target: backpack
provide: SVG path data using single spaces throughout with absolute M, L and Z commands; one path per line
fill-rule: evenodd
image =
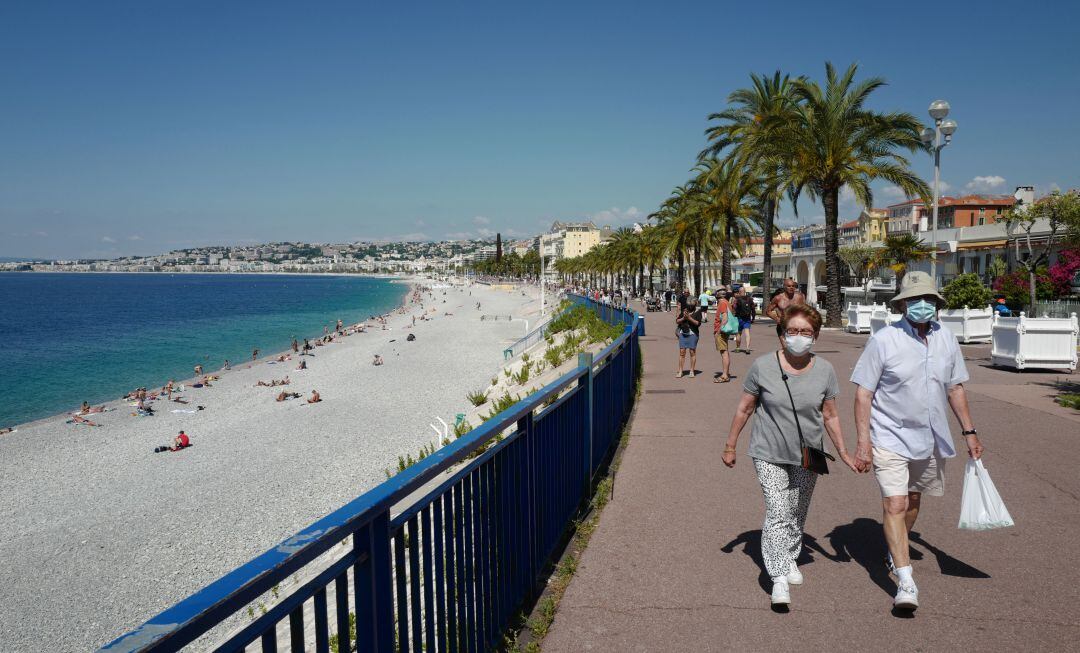
M 750 320 L 753 316 L 754 309 L 752 300 L 748 297 L 740 297 L 735 300 L 735 313 L 737 317 L 743 320 Z

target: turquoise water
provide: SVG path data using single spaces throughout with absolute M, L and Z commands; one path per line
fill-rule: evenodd
M 195 364 L 202 364 L 207 372 L 219 370 L 226 358 L 234 363 L 250 360 L 252 349 L 258 347 L 261 356 L 287 349 L 293 336 L 316 337 L 340 318 L 347 324 L 392 310 L 402 302 L 408 287 L 382 279 L 348 276 L 300 275 L 0 273 L 0 346 L 4 346 L 7 369 L 0 377 L 0 427 L 22 423 L 77 408 L 84 399 L 93 403 L 115 399 L 134 388 L 160 386 L 170 378 L 190 378 Z

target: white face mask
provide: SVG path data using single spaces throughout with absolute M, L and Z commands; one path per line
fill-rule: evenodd
M 802 335 L 785 335 L 784 340 L 786 349 L 788 353 L 797 356 L 803 355 L 810 351 L 814 343 L 813 337 Z

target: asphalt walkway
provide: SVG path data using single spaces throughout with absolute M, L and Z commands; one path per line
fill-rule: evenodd
M 792 611 L 775 614 L 769 604 L 769 581 L 761 565 L 759 541 L 764 505 L 751 462 L 745 455 L 751 426 L 743 431 L 736 468 L 723 467 L 721 456 L 733 409 L 741 393 L 741 377 L 755 356 L 774 351 L 778 342 L 771 321 L 759 322 L 753 329 L 755 354 L 733 354 L 733 383 L 711 383 L 721 357 L 703 336 L 695 378 L 674 379 L 677 352 L 671 312 L 647 314 L 647 337 L 640 338 L 644 362 L 643 389 L 610 502 L 567 590 L 543 647 L 545 651 L 729 651 L 839 650 L 926 651 L 949 650 L 1078 650 L 1080 631 L 1080 414 L 1052 402 L 1055 372 L 1013 372 L 990 368 L 988 345 L 963 346 L 972 378 L 968 386 L 973 415 L 987 452 L 984 461 L 1018 526 L 984 533 L 957 530 L 964 458 L 953 459 L 946 468 L 946 497 L 926 497 L 912 546 L 921 606 L 911 619 L 891 613 L 895 585 L 882 564 L 885 548 L 880 528 L 880 497 L 872 475 L 856 475 L 834 463 L 832 475 L 820 479 L 811 506 L 801 564 L 806 584 L 792 587 Z M 853 388 L 847 380 L 868 336 L 826 331 L 815 350 L 834 365 L 841 380 L 840 410 L 847 447 L 854 451 Z M 962 445 L 954 419 L 954 438 Z

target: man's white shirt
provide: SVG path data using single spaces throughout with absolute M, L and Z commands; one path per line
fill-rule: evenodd
M 956 456 L 948 421 L 947 388 L 967 381 L 969 377 L 961 350 L 953 333 L 936 322 L 932 322 L 924 343 L 906 318 L 878 331 L 870 338 L 851 376 L 852 382 L 874 393 L 871 411 L 871 435 L 873 444 L 913 460 L 930 458 L 936 454 L 946 458 Z

